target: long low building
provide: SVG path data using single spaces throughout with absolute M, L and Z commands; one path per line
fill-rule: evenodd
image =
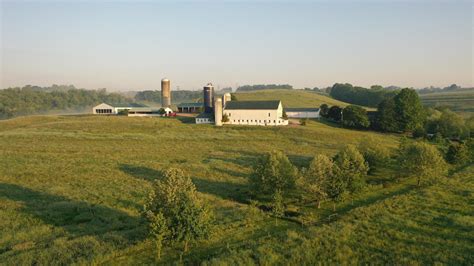
M 167 107 L 165 108 L 153 108 L 145 106 L 131 105 L 123 106 L 115 106 L 107 103 L 103 103 L 93 107 L 93 114 L 102 115 L 117 115 L 122 113 L 129 116 L 169 116 L 173 114 L 173 110 Z
M 283 109 L 281 101 L 277 100 L 278 101 L 232 101 L 226 102 L 225 107 L 222 115 L 228 119 L 224 124 L 245 125 L 252 125 L 273 126 L 288 125 L 288 120 L 283 118 Z
M 284 110 L 288 118 L 320 118 L 320 109 L 318 108 L 284 108 Z
M 204 105 L 203 103 L 199 103 L 193 102 L 195 103 L 181 103 L 177 105 L 178 112 L 181 113 L 197 113 L 202 111 L 204 107 Z

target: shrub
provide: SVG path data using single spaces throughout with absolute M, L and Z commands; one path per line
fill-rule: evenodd
M 365 177 L 369 169 L 367 164 L 362 154 L 358 150 L 354 145 L 348 145 L 338 153 L 335 157 L 335 163 L 338 167 L 340 175 L 344 178 L 347 185 L 348 191 L 353 195 L 357 193 L 362 190 L 365 185 Z
M 469 150 L 466 144 L 462 143 L 451 143 L 446 154 L 446 161 L 452 164 L 464 164 L 468 162 L 470 158 L 469 157 Z
M 302 178 L 302 189 L 310 194 L 310 198 L 316 199 L 317 203 L 317 207 L 320 208 L 320 204 L 327 196 L 326 186 L 327 180 L 333 176 L 334 172 L 334 164 L 332 160 L 328 157 L 321 154 L 316 156 L 310 163 L 308 169 L 305 169 Z
M 370 124 L 367 114 L 366 110 L 364 108 L 354 105 L 350 105 L 346 107 L 345 107 L 342 112 L 342 124 L 345 126 L 354 128 L 363 129 L 368 128 Z
M 307 118 L 303 118 L 301 119 L 300 120 L 300 125 L 305 126 L 306 126 L 308 119 Z

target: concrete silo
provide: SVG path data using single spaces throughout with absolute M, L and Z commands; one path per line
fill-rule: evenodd
M 230 101 L 231 101 L 231 95 L 230 93 L 226 93 L 222 96 L 222 101 L 224 109 L 225 107 L 227 102 Z
M 204 112 L 207 113 L 211 113 L 213 112 L 214 94 L 214 88 L 212 84 L 213 83 L 208 83 L 203 89 L 204 108 Z
M 215 125 L 218 126 L 222 126 L 223 107 L 223 103 L 221 97 L 220 99 L 219 97 L 215 99 L 214 106 L 214 115 Z
M 169 107 L 171 104 L 171 97 L 170 80 L 165 78 L 161 80 L 161 91 L 162 103 L 162 107 Z

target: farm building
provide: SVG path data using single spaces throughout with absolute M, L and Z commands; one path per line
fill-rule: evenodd
M 277 100 L 278 101 L 227 101 L 223 113 L 227 117 L 228 121 L 224 124 L 251 125 L 276 126 L 284 125 L 288 125 L 288 120 L 283 118 L 283 109 L 281 101 Z
M 196 116 L 195 120 L 196 124 L 213 124 L 214 122 L 214 114 L 212 113 L 202 113 L 197 116 Z
M 162 108 L 156 109 L 155 107 L 155 109 L 147 107 L 136 107 L 129 110 L 128 111 L 128 116 L 169 116 L 173 114 L 173 110 L 168 107 L 164 108 L 163 107 L 164 113 L 162 114 L 160 113 L 160 109 Z
M 94 107 L 93 108 L 93 114 L 117 114 L 122 111 L 127 111 L 138 106 L 133 106 L 129 105 L 125 106 L 116 106 L 105 103 L 102 103 Z
M 284 108 L 284 110 L 288 118 L 319 118 L 320 116 L 319 111 L 320 113 L 320 109 L 318 108 Z
M 204 107 L 204 104 L 202 103 L 198 103 L 194 102 L 196 103 L 181 103 L 177 105 L 178 112 L 181 113 L 197 113 L 201 111 Z

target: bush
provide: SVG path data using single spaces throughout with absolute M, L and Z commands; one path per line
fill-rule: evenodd
M 302 190 L 307 192 L 310 196 L 310 198 L 317 200 L 317 207 L 320 208 L 320 202 L 327 197 L 327 193 L 326 188 L 327 180 L 333 176 L 334 172 L 334 164 L 330 157 L 321 154 L 314 157 L 314 158 L 310 163 L 308 169 L 304 169 L 302 177 L 301 184 Z
M 342 123 L 344 126 L 361 129 L 364 129 L 369 127 L 370 123 L 365 109 L 361 107 L 353 105 L 349 105 L 343 109 L 342 119 Z
M 469 150 L 466 144 L 460 143 L 451 143 L 446 154 L 446 160 L 451 164 L 464 164 L 468 162 L 469 162 Z
M 424 128 L 420 126 L 416 127 L 412 133 L 413 138 L 422 138 L 426 137 L 426 132 Z
M 338 166 L 339 174 L 344 178 L 347 184 L 348 191 L 352 194 L 354 194 L 362 190 L 365 185 L 365 176 L 367 175 L 369 168 L 362 154 L 358 150 L 354 145 L 348 145 L 338 153 L 335 157 L 334 163 Z
M 304 118 L 300 119 L 300 125 L 304 126 L 308 125 L 307 124 L 308 119 L 307 118 Z

